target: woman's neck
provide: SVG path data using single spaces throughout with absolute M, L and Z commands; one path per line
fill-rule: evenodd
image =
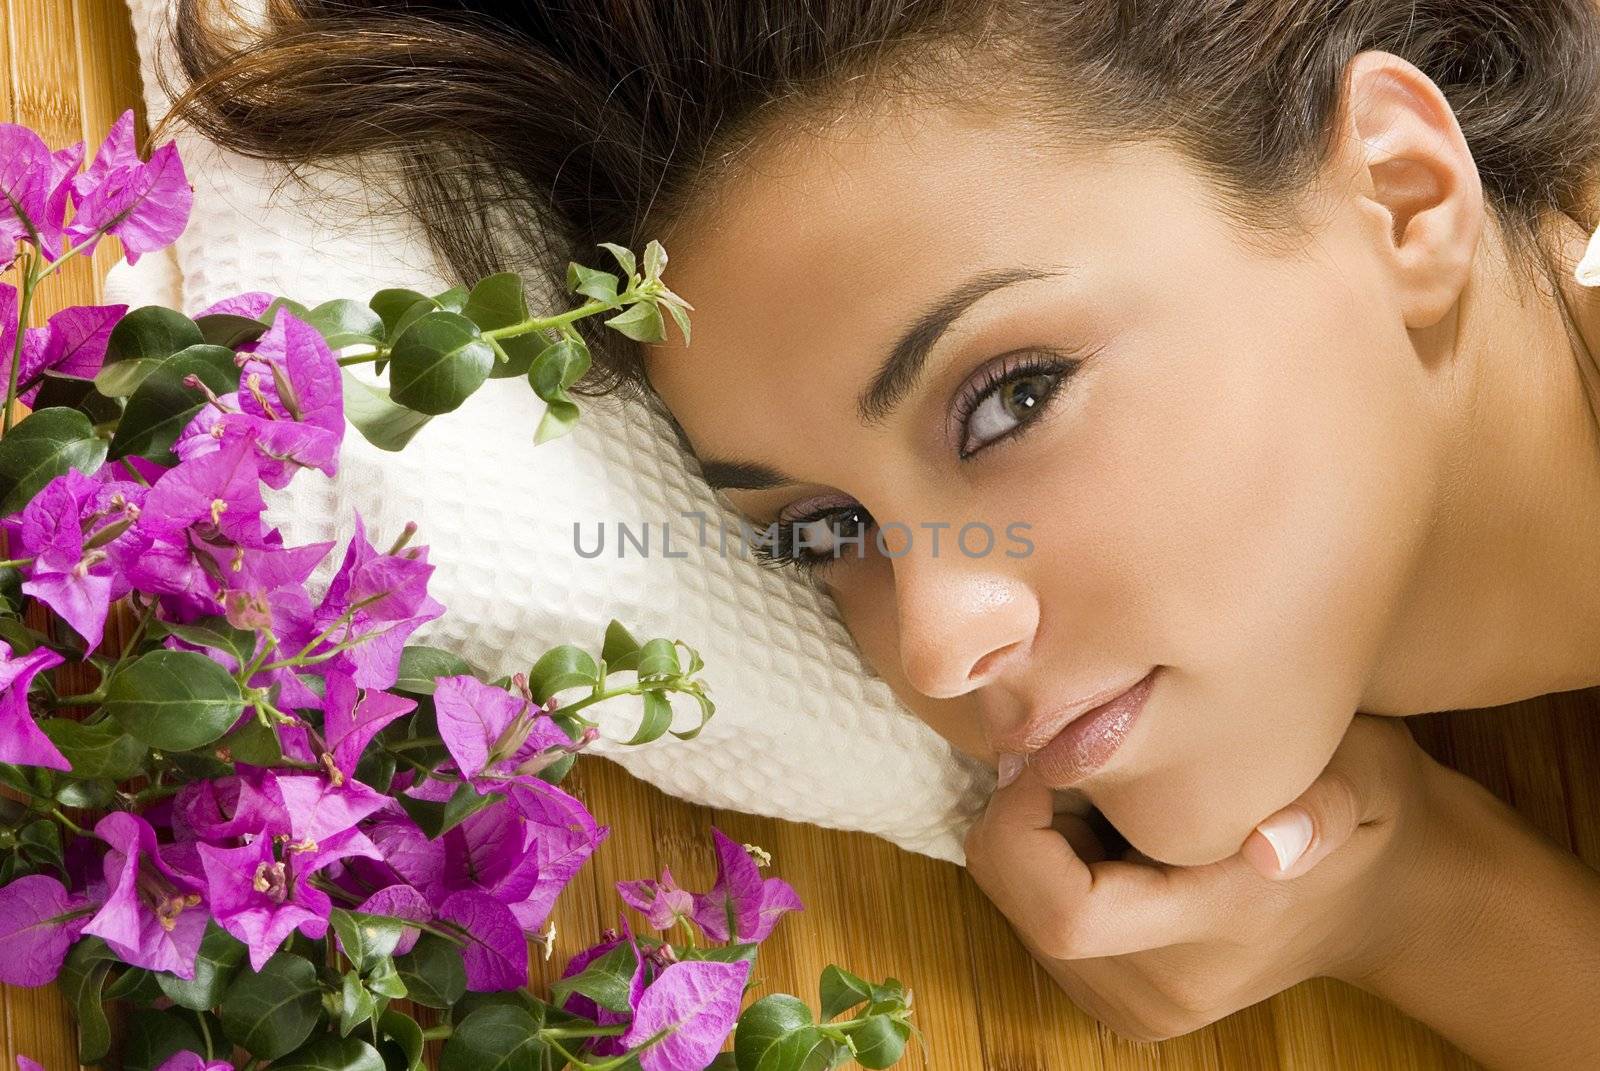
M 1600 683 L 1600 378 L 1600 292 L 1577 285 L 1571 273 L 1589 235 L 1565 218 L 1554 268 L 1559 292 L 1512 269 L 1497 230 L 1486 231 L 1481 268 L 1458 304 L 1451 372 L 1454 412 L 1435 524 L 1360 708 L 1370 713 L 1399 714 L 1489 706 Z

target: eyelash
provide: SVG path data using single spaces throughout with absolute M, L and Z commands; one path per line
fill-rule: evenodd
M 954 424 L 961 442 L 965 441 L 967 426 L 978 406 L 1011 382 L 1041 375 L 1057 376 L 1029 417 L 971 452 L 958 455 L 961 461 L 967 461 L 993 446 L 1019 438 L 1038 422 L 1055 400 L 1061 389 L 1086 358 L 1065 359 L 1033 353 L 1027 353 L 989 363 L 970 387 L 963 389 L 955 404 Z M 752 547 L 758 564 L 764 567 L 796 570 L 807 577 L 819 573 L 836 559 L 837 555 L 795 549 L 794 531 L 802 526 L 830 518 L 845 518 L 855 514 L 870 515 L 858 504 L 824 508 L 802 517 L 778 522 L 774 545 L 757 544 Z

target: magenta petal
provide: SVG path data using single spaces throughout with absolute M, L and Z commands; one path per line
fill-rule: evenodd
M 670 964 L 646 990 L 636 1006 L 634 1020 L 621 1040 L 631 1049 L 666 1027 L 673 1031 L 639 1056 L 643 1071 L 679 1071 L 686 1068 L 703 1068 L 711 1062 L 724 1044 L 738 1016 L 751 964 L 746 959 L 737 962 L 687 961 Z
M 357 911 L 382 916 L 424 922 L 433 919 L 433 911 L 427 898 L 417 889 L 409 885 L 397 884 L 379 890 L 360 905 Z M 400 940 L 393 951 L 394 955 L 403 955 L 411 951 L 422 932 L 417 928 L 408 926 L 403 929 Z
M 472 890 L 462 890 L 452 894 L 439 906 L 438 917 L 465 930 L 466 943 L 462 949 L 468 989 L 479 992 L 521 988 L 527 985 L 529 977 L 528 947 L 525 935 L 508 908 L 493 896 Z
M 35 596 L 51 608 L 84 639 L 87 653 L 92 653 L 100 646 L 111 599 L 112 578 L 108 573 L 90 572 L 80 577 L 75 570 L 67 572 L 34 571 L 32 578 L 22 584 L 21 589 L 24 593 Z
M 21 765 L 40 766 L 65 771 L 71 768 L 68 761 L 37 725 L 27 704 L 27 691 L 34 677 L 40 672 L 62 664 L 62 657 L 49 649 L 41 647 L 20 658 L 11 658 L 11 646 L 0 640 L 0 761 Z
M 529 701 L 506 690 L 486 684 L 469 674 L 437 679 L 434 698 L 440 736 L 464 776 L 475 777 L 483 770 L 491 748 L 518 714 L 529 707 Z
M 48 209 L 47 205 L 52 168 L 50 150 L 38 134 L 27 127 L 8 123 L 0 125 L 0 253 L 9 258 L 14 243 L 20 239 L 31 240 L 44 224 Z
M 225 1061 L 215 1061 L 207 1062 L 202 1055 L 186 1050 L 174 1054 L 161 1064 L 155 1071 L 233 1071 L 232 1063 Z
M 97 231 L 120 238 L 128 264 L 134 264 L 144 254 L 164 248 L 176 240 L 186 226 L 192 206 L 192 193 L 175 143 L 170 142 L 157 149 L 147 162 L 113 169 L 100 184 L 83 195 L 67 233 L 74 242 L 92 242 Z
M 324 738 L 332 753 L 336 766 L 348 777 L 353 776 L 356 765 L 373 737 L 387 725 L 416 707 L 416 701 L 381 691 L 370 690 L 357 702 L 357 687 L 348 675 L 330 670 L 326 676 Z
M 101 370 L 111 331 L 127 311 L 127 305 L 83 306 L 67 308 L 51 316 L 48 322 L 48 342 L 44 357 L 44 367 L 59 374 L 86 379 L 92 378 Z
M 219 300 L 196 313 L 195 318 L 212 315 L 232 315 L 250 319 L 258 319 L 276 298 L 273 294 L 263 291 L 249 291 Z
M 0 942 L 7 952 L 0 960 L 0 981 L 10 985 L 37 986 L 53 981 L 59 973 L 67 953 L 87 917 L 64 922 L 57 919 L 77 906 L 61 881 L 43 874 L 21 877 L 0 888 Z
M 113 172 L 140 165 L 135 143 L 134 113 L 132 109 L 126 109 L 111 126 L 88 167 L 71 181 L 71 200 L 74 207 L 80 206 L 85 196 L 105 183 Z

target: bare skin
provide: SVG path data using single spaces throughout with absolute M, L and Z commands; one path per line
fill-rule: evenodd
M 1127 738 L 1096 768 L 1052 782 L 1031 769 L 999 792 L 968 840 L 969 868 L 1036 954 L 1080 1004 L 1135 1037 L 1178 1034 L 1317 973 L 1341 976 L 1385 994 L 1493 1065 L 1543 1067 L 1600 1061 L 1600 1030 L 1577 1000 L 1600 989 L 1600 880 L 1477 788 L 1427 759 L 1385 716 L 1492 704 L 1600 683 L 1600 439 L 1590 398 L 1599 392 L 1600 296 L 1569 281 L 1587 234 L 1564 220 L 1557 277 L 1578 329 L 1569 334 L 1556 294 L 1518 274 L 1449 105 L 1420 70 L 1375 51 L 1352 62 L 1336 146 L 1301 205 L 1309 236 L 1288 250 L 1251 241 L 1210 199 L 1206 180 L 1166 146 L 1070 147 L 1017 117 L 926 106 L 863 108 L 769 144 L 665 235 L 675 289 L 697 305 L 694 346 L 652 346 L 648 375 L 703 460 L 753 460 L 793 478 L 775 487 L 727 491 L 729 502 L 758 524 L 855 506 L 913 532 L 827 563 L 819 573 L 865 656 L 909 707 L 961 750 L 992 762 L 1033 713 L 1160 669 Z M 856 399 L 908 323 L 975 272 L 1033 271 L 972 301 L 933 344 L 922 381 L 880 423 L 862 423 Z M 1148 861 L 1099 860 L 1083 829 L 1054 829 L 1049 794 L 1070 788 L 1096 804 Z M 1027 525 L 1032 555 L 953 553 L 951 533 L 968 521 Z M 1057 363 L 1033 374 L 1034 404 L 992 395 L 961 424 L 971 386 L 1029 356 Z M 1306 816 L 1314 831 L 1303 855 L 1284 863 L 1257 827 L 1281 828 L 1285 815 Z M 936 553 L 924 522 L 950 522 Z

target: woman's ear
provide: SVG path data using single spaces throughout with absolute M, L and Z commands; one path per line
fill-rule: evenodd
M 1354 172 L 1360 208 L 1373 218 L 1372 236 L 1397 285 L 1405 324 L 1414 330 L 1433 326 L 1454 306 L 1467 282 L 1485 223 L 1486 208 L 1478 170 L 1448 101 L 1429 77 L 1404 58 L 1382 51 L 1361 51 L 1346 67 L 1345 107 L 1340 116 L 1347 160 Z

